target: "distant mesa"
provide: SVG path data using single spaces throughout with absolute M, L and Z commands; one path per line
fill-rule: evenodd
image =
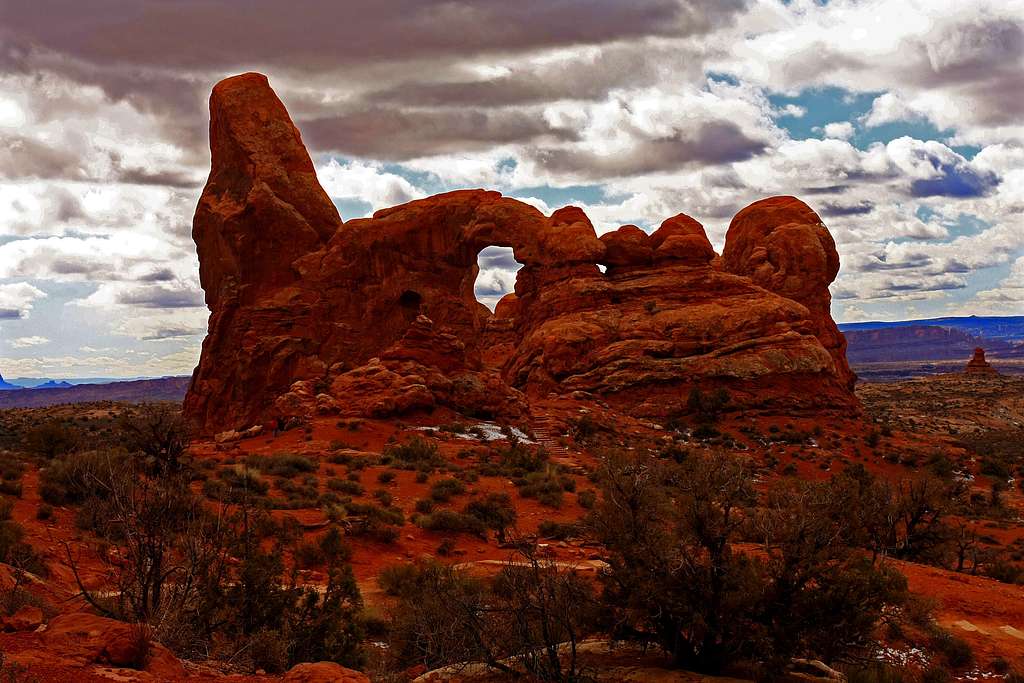
M 50 380 L 38 385 L 32 388 L 39 389 L 63 389 L 73 387 L 75 385 L 66 381 Z
M 219 82 L 210 98 L 211 171 L 192 226 L 210 318 L 208 334 L 184 404 L 185 416 L 206 435 L 315 413 L 383 417 L 444 406 L 468 414 L 512 419 L 527 416 L 536 401 L 561 400 L 596 404 L 637 417 L 665 418 L 681 411 L 692 389 L 728 389 L 732 407 L 786 411 L 858 411 L 844 338 L 831 317 L 829 287 L 840 266 L 834 241 L 818 215 L 796 197 L 771 197 L 743 209 L 730 224 L 723 253 L 716 255 L 700 223 L 682 213 L 665 221 L 651 234 L 630 225 L 599 237 L 582 209 L 567 206 L 547 216 L 528 204 L 483 189 L 451 192 L 377 211 L 372 218 L 343 221 L 319 182 L 299 132 L 263 74 L 248 73 Z M 491 311 L 474 299 L 478 253 L 488 246 L 510 247 L 521 265 L 514 289 Z
M 0 374 L 0 391 L 5 391 L 21 389 L 21 387 L 17 385 L 6 382 Z
M 996 370 L 985 358 L 985 350 L 979 347 L 974 350 L 973 356 L 966 366 L 966 373 L 973 375 L 995 375 L 999 373 Z

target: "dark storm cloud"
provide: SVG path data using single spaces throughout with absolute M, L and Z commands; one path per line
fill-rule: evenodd
M 137 278 L 137 281 L 150 283 L 155 282 L 165 282 L 175 280 L 175 274 L 168 268 L 160 268 Z
M 187 290 L 161 286 L 145 286 L 126 290 L 121 292 L 117 295 L 117 303 L 121 304 L 138 306 L 144 308 L 191 308 L 204 306 L 203 292 L 196 290 Z
M 449 152 L 488 148 L 496 145 L 528 142 L 544 139 L 567 141 L 574 140 L 577 135 L 571 130 L 552 127 L 538 114 L 514 110 L 480 111 L 451 111 L 405 110 L 382 107 L 370 107 L 339 114 L 333 117 L 298 121 L 304 139 L 318 150 L 390 160 L 398 160 Z
M 82 159 L 73 149 L 53 147 L 35 139 L 18 135 L 0 136 L 0 179 L 47 178 L 63 178 L 71 180 L 88 180 L 88 174 L 82 166 Z
M 999 185 L 1000 180 L 997 175 L 989 171 L 978 171 L 966 164 L 954 163 L 946 163 L 933 160 L 936 169 L 942 173 L 939 177 L 924 179 L 919 179 L 912 181 L 910 188 L 911 195 L 915 197 L 925 197 L 940 196 L 956 198 L 973 198 L 985 196 Z
M 671 136 L 649 139 L 638 139 L 624 153 L 604 155 L 578 149 L 559 148 L 538 150 L 534 155 L 536 162 L 547 170 L 556 173 L 568 172 L 597 178 L 639 175 L 675 170 L 693 164 L 720 164 L 746 160 L 766 151 L 767 142 L 750 138 L 734 123 L 727 121 L 710 121 L 686 130 L 678 130 Z
M 856 270 L 869 272 L 911 269 L 927 267 L 933 264 L 933 258 L 925 253 L 916 253 L 908 254 L 898 261 L 889 261 L 884 253 L 871 255 L 853 265 Z
M 829 217 L 863 215 L 870 213 L 874 210 L 875 204 L 868 200 L 863 200 L 855 204 L 842 204 L 835 202 L 826 202 L 822 203 L 819 212 L 822 216 Z
M 832 194 L 838 194 L 843 193 L 851 189 L 851 185 L 840 184 L 842 185 L 837 185 L 814 187 L 805 187 L 801 189 L 801 193 L 809 195 Z
M 205 334 L 206 328 L 202 327 L 182 326 L 167 326 L 165 327 L 160 327 L 140 338 L 144 341 L 153 341 Z
M 124 166 L 119 153 L 108 150 L 93 150 L 88 140 L 72 131 L 64 131 L 68 139 L 59 144 L 49 144 L 34 138 L 18 135 L 0 136 L 0 179 L 14 180 L 29 179 L 62 180 L 89 182 L 110 182 L 194 189 L 202 184 L 202 178 L 193 173 L 173 169 L 156 171 Z M 83 213 L 80 202 L 63 190 L 58 207 L 59 220 L 82 217 Z M 88 160 L 104 162 L 96 165 L 107 167 L 107 172 L 100 174 L 85 166 Z
M 0 307 L 0 321 L 5 320 L 13 320 L 20 319 L 23 317 L 21 309 Z
M 680 81 L 696 79 L 703 73 L 703 64 L 699 54 L 689 53 L 678 45 L 654 46 L 631 43 L 604 46 L 598 54 L 585 54 L 553 63 L 524 63 L 511 67 L 509 73 L 488 79 L 457 74 L 447 80 L 404 80 L 394 85 L 369 92 L 366 97 L 373 102 L 413 106 L 439 107 L 528 105 L 564 99 L 601 100 L 612 90 L 625 84 L 637 88 L 656 83 L 667 71 Z
M 738 0 L 708 4 L 670 0 L 520 0 L 512 3 L 505 0 L 346 0 L 294 0 L 285 3 L 278 0 L 101 0 L 85 3 L 74 0 L 36 0 L 2 4 L 0 26 L 32 43 L 94 64 L 131 64 L 158 69 L 230 69 L 245 65 L 278 64 L 315 68 L 381 60 L 402 60 L 442 56 L 516 52 L 569 45 L 596 44 L 651 35 L 674 35 L 703 32 L 734 14 L 744 3 Z

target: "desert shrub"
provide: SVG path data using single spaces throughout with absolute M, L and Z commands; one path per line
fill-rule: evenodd
M 470 533 L 482 537 L 486 537 L 486 526 L 480 519 L 474 516 L 450 510 L 439 510 L 426 515 L 422 515 L 416 519 L 417 525 L 429 531 L 463 533 Z
M 388 484 L 394 481 L 396 477 L 395 473 L 391 471 L 381 471 L 377 477 L 377 481 L 382 484 Z
M 55 505 L 79 504 L 93 497 L 103 497 L 108 493 L 114 477 L 126 464 L 126 457 L 122 454 L 110 452 L 81 452 L 53 460 L 40 472 L 39 493 L 45 502 Z
M 520 495 L 526 498 L 535 498 L 542 504 L 549 507 L 560 508 L 563 502 L 563 492 L 575 488 L 575 481 L 570 477 L 559 474 L 556 468 L 549 467 L 542 471 L 530 473 L 517 482 Z
M 20 496 L 20 481 L 23 475 L 25 468 L 25 464 L 10 454 L 0 454 L 0 493 L 5 493 Z
M 545 450 L 539 447 L 531 447 L 516 439 L 512 439 L 507 446 L 497 449 L 498 462 L 498 469 L 493 473 L 514 477 L 522 477 L 529 473 L 540 471 L 546 467 L 549 458 Z
M 596 503 L 597 495 L 595 491 L 587 489 L 589 490 L 584 490 L 577 493 L 577 501 L 581 507 L 588 510 L 593 508 Z
M 63 421 L 57 420 L 50 420 L 38 426 L 28 430 L 24 436 L 23 442 L 25 447 L 29 452 L 47 459 L 51 459 L 71 453 L 78 448 L 81 438 L 77 429 Z
M 40 679 L 28 673 L 27 668 L 13 661 L 8 661 L 4 653 L 0 651 L 0 683 L 39 683 Z
M 946 453 L 939 452 L 932 455 L 928 460 L 927 465 L 930 471 L 938 477 L 944 480 L 948 479 L 953 475 L 954 469 L 954 464 Z
M 455 496 L 465 493 L 466 489 L 465 484 L 459 480 L 454 478 L 446 478 L 434 482 L 430 489 L 430 498 L 437 502 L 446 502 Z
M 902 604 L 906 591 L 905 578 L 883 565 L 876 565 L 844 541 L 847 526 L 853 524 L 844 514 L 836 514 L 834 484 L 785 480 L 773 486 L 759 506 L 750 466 L 741 459 L 718 453 L 689 459 L 681 465 L 649 458 L 610 458 L 601 473 L 602 496 L 589 518 L 590 531 L 608 548 L 610 569 L 603 578 L 605 604 L 611 611 L 616 634 L 662 645 L 677 665 L 702 671 L 719 671 L 725 664 L 748 658 L 761 663 L 768 673 L 780 671 L 795 656 L 834 660 L 872 645 L 875 626 L 887 607 Z M 736 552 L 733 545 L 744 538 L 758 539 L 758 554 Z
M 287 478 L 292 478 L 304 473 L 316 472 L 319 466 L 316 461 L 299 455 L 282 453 L 267 456 L 259 455 L 251 455 L 247 457 L 245 462 L 248 467 L 266 475 Z
M 43 503 L 38 506 L 36 514 L 36 518 L 41 521 L 45 521 L 51 519 L 54 511 L 52 506 L 46 503 Z
M 259 471 L 243 466 L 238 465 L 231 467 L 223 468 L 218 473 L 219 478 L 230 488 L 239 491 L 245 491 L 258 496 L 265 495 L 269 490 L 270 484 L 260 476 Z
M 22 526 L 12 519 L 13 504 L 9 500 L 0 498 L 0 562 L 35 573 L 45 573 L 45 566 L 30 544 L 24 541 L 25 532 Z
M 400 509 L 383 507 L 368 503 L 348 502 L 346 506 L 348 514 L 347 522 L 349 535 L 366 537 L 387 544 L 393 543 L 398 540 L 399 532 L 397 528 L 406 522 Z
M 414 566 L 414 571 L 404 570 L 395 606 L 389 615 L 392 653 L 401 666 L 421 665 L 430 668 L 467 661 L 481 661 L 503 674 L 518 675 L 518 669 L 526 670 L 532 680 L 565 682 L 583 680 L 583 672 L 577 658 L 577 644 L 595 630 L 596 605 L 590 583 L 548 560 L 540 559 L 528 548 L 523 548 L 523 555 L 506 565 L 495 579 L 489 581 L 472 577 L 458 570 L 435 563 Z
M 516 523 L 517 513 L 509 495 L 504 493 L 489 493 L 482 498 L 471 501 L 464 508 L 464 513 L 480 520 L 484 527 L 494 531 L 499 543 L 504 543 L 507 530 Z
M 118 426 L 122 445 L 130 452 L 143 454 L 147 458 L 146 469 L 154 474 L 180 471 L 184 465 L 182 461 L 188 444 L 187 431 L 178 406 L 162 404 L 145 404 L 137 408 L 135 412 L 126 412 L 121 418 Z
M 306 569 L 322 565 L 329 561 L 336 563 L 350 561 L 352 552 L 350 547 L 344 542 L 344 538 L 337 526 L 331 526 L 326 533 L 314 540 L 297 544 L 293 550 L 293 556 L 298 567 Z
M 579 534 L 580 531 L 578 525 L 573 523 L 563 523 L 550 520 L 543 520 L 538 527 L 538 534 L 544 538 L 556 540 L 567 540 Z
M 974 660 L 973 652 L 967 641 L 944 630 L 936 629 L 930 643 L 932 648 L 943 656 L 948 665 L 953 668 L 963 668 L 972 664 Z
M 904 670 L 882 662 L 877 662 L 851 667 L 844 668 L 844 672 L 848 683 L 905 683 L 909 680 L 914 680 L 914 677 L 908 676 Z
M 1000 558 L 984 565 L 983 573 L 990 578 L 1006 583 L 1015 584 L 1024 584 L 1024 567 L 1002 558 Z
M 704 392 L 698 387 L 693 387 L 689 393 L 686 404 L 688 410 L 698 422 L 711 423 L 716 422 L 721 413 L 727 406 L 731 399 L 728 391 L 723 388 L 718 388 L 709 392 Z
M 373 496 L 380 504 L 386 507 L 390 507 L 393 502 L 393 495 L 388 491 L 384 489 L 379 489 L 374 492 Z
M 948 668 L 933 663 L 922 671 L 921 676 L 921 683 L 949 683 L 953 678 L 952 674 Z
M 435 509 L 435 502 L 428 498 L 417 500 L 414 506 L 415 511 L 422 514 L 428 514 Z
M 335 491 L 352 496 L 360 496 L 365 493 L 365 489 L 356 481 L 352 481 L 335 478 L 327 479 L 326 485 L 330 490 Z
M 584 414 L 572 425 L 571 432 L 574 439 L 581 443 L 584 443 L 590 440 L 599 433 L 607 429 L 589 414 Z
M 404 590 L 416 580 L 419 570 L 414 564 L 408 563 L 400 564 L 390 565 L 382 569 L 378 575 L 377 580 L 378 584 L 385 593 L 391 596 L 396 596 L 401 595 Z
M 383 452 L 383 456 L 407 467 L 431 466 L 436 467 L 444 464 L 444 460 L 441 456 L 436 443 L 429 441 L 418 436 L 414 436 L 409 440 L 399 444 L 393 444 L 386 447 Z

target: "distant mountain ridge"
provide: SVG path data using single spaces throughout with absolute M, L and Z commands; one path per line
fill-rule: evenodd
M 15 390 L 23 388 L 14 384 L 9 383 L 5 381 L 2 375 L 0 375 L 0 391 Z
M 58 389 L 69 388 L 76 385 L 74 385 L 66 381 L 49 380 L 34 387 L 36 389 Z
M 1024 342 L 1024 316 L 965 316 L 897 321 L 871 321 L 839 324 L 839 328 L 842 332 L 905 327 L 926 326 L 956 329 L 970 335 L 988 340 L 1000 340 L 1012 342 Z
M 19 388 L 15 391 L 0 391 L 0 409 L 11 408 L 34 408 L 60 404 L 102 401 L 121 401 L 137 403 L 155 401 L 169 401 L 180 402 L 184 397 L 190 381 L 190 376 L 118 382 L 104 384 L 87 384 L 50 388 Z
M 848 342 L 847 357 L 850 363 L 857 364 L 912 361 L 968 360 L 977 346 L 983 348 L 990 357 L 996 359 L 1024 358 L 1024 316 L 998 317 L 969 316 L 905 321 L 851 323 L 839 325 Z

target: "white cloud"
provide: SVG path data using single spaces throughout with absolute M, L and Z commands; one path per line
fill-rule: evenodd
M 829 138 L 847 140 L 853 137 L 855 131 L 852 123 L 846 121 L 842 122 L 834 122 L 826 124 L 823 128 L 824 137 Z
M 332 158 L 327 164 L 319 167 L 317 173 L 320 182 L 329 196 L 335 199 L 345 199 L 369 202 L 373 210 L 389 207 L 426 196 L 426 192 L 399 175 L 384 171 L 381 164 L 355 160 L 343 163 Z M 342 216 L 346 220 L 352 216 Z
M 49 343 L 50 339 L 40 336 L 31 336 L 27 337 L 21 337 L 8 341 L 9 345 L 17 349 L 33 347 L 43 345 Z
M 869 128 L 902 121 L 910 121 L 922 118 L 920 113 L 913 111 L 896 93 L 884 93 L 873 101 L 871 109 L 861 120 L 864 125 Z
M 17 282 L 19 283 L 0 284 L 0 321 L 27 318 L 32 310 L 34 302 L 47 296 L 42 290 L 26 282 Z

